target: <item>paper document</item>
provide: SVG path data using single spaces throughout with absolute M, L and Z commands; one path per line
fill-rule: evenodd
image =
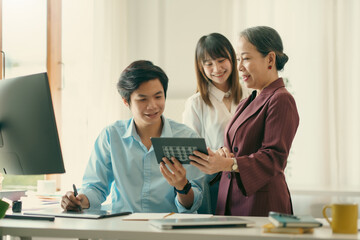
M 145 221 L 157 219 L 186 219 L 205 218 L 209 218 L 213 216 L 212 214 L 196 214 L 168 213 L 134 213 L 132 214 L 127 216 L 122 219 L 122 220 L 127 221 Z

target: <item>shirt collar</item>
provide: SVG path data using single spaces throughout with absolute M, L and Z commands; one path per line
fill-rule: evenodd
M 135 124 L 133 118 L 131 118 L 129 122 L 128 126 L 124 134 L 123 133 L 123 138 L 133 137 L 137 140 L 140 141 L 140 138 L 136 130 Z M 163 126 L 162 130 L 161 137 L 172 137 L 172 132 L 169 120 L 162 115 L 161 117 L 163 122 Z
M 217 88 L 211 83 L 210 83 L 208 88 L 211 95 L 212 95 L 220 102 L 222 102 L 225 95 L 226 94 L 231 94 L 231 90 L 230 90 L 226 93 L 225 93 Z
M 161 132 L 161 137 L 173 137 L 173 135 L 169 120 L 167 119 L 162 115 L 163 125 L 162 134 Z
M 137 132 L 136 131 L 134 120 L 132 117 L 129 121 L 128 125 L 125 132 L 122 137 L 125 138 L 132 137 L 130 136 L 139 137 Z
M 261 91 L 260 95 L 270 95 L 274 93 L 272 92 L 275 92 L 278 88 L 285 87 L 284 83 L 282 78 L 281 77 L 279 78 L 278 79 L 274 81 L 266 87 Z

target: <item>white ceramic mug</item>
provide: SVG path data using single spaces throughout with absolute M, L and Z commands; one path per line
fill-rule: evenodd
M 54 194 L 56 190 L 56 181 L 54 180 L 38 180 L 37 183 L 37 192 L 43 194 Z

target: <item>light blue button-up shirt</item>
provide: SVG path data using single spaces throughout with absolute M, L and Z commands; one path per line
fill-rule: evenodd
M 162 175 L 152 145 L 149 150 L 143 145 L 135 127 L 133 119 L 129 120 L 120 120 L 105 128 L 100 134 L 97 139 L 83 178 L 83 184 L 80 192 L 85 194 L 89 200 L 91 208 L 100 206 L 111 192 L 112 204 L 112 208 L 119 211 L 142 212 L 196 212 L 201 204 L 203 198 L 202 191 L 205 179 L 204 174 L 195 167 L 187 164 L 185 165 L 187 178 L 191 183 L 194 193 L 194 201 L 190 210 L 181 205 L 177 198 L 173 188 Z M 163 121 L 163 126 L 161 137 L 199 137 L 194 131 L 185 125 L 176 122 L 162 117 Z

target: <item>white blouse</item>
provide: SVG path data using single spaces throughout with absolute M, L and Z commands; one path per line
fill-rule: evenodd
M 230 113 L 223 101 L 223 99 L 226 93 L 216 88 L 213 84 L 209 84 L 209 98 L 213 106 L 212 108 L 206 104 L 201 97 L 199 92 L 193 95 L 186 101 L 185 105 L 185 109 L 183 113 L 183 123 L 187 125 L 196 131 L 201 137 L 205 138 L 206 143 L 212 150 L 216 150 L 223 146 L 224 142 L 224 134 L 225 128 L 228 123 L 234 114 L 236 110 L 237 104 L 234 103 L 234 100 L 231 104 Z

